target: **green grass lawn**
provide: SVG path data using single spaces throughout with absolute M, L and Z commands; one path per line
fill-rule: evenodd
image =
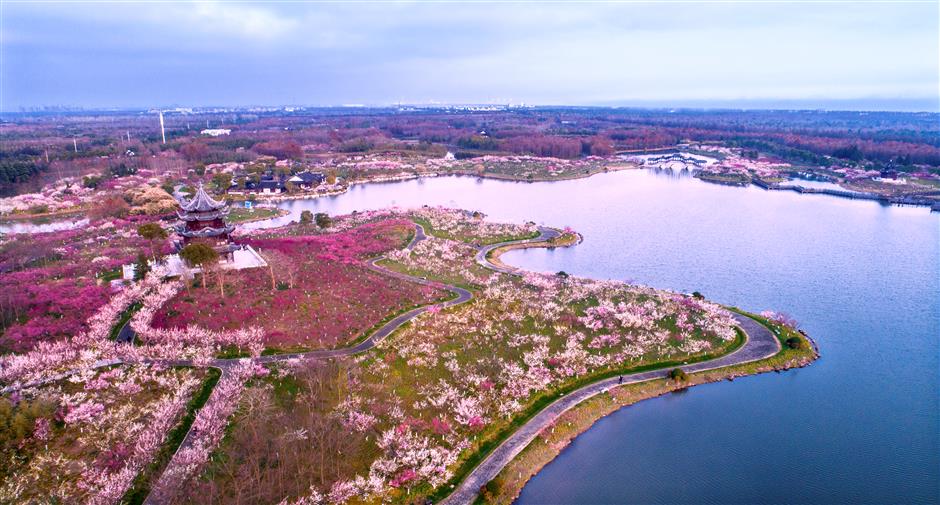
M 234 224 L 250 221 L 267 219 L 279 216 L 282 212 L 280 208 L 256 207 L 251 209 L 247 209 L 243 207 L 231 207 L 227 217 L 227 221 Z

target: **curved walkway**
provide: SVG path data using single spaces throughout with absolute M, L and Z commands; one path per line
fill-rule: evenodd
M 472 293 L 466 289 L 408 275 L 393 271 L 376 264 L 385 257 L 377 257 L 366 263 L 368 268 L 381 274 L 406 281 L 448 290 L 455 293 L 456 297 L 443 302 L 418 307 L 398 315 L 375 330 L 359 343 L 345 348 L 263 356 L 253 359 L 254 362 L 266 364 L 296 359 L 325 359 L 359 354 L 371 349 L 401 326 L 434 307 L 447 308 L 470 301 L 473 297 Z M 223 379 L 227 370 L 240 362 L 241 358 L 213 359 L 208 366 L 220 369 L 221 373 L 219 381 Z M 195 436 L 191 426 L 162 474 L 173 464 L 173 460 L 180 451 L 194 443 Z M 415 224 L 415 235 L 404 249 L 410 251 L 421 241 L 428 237 L 422 225 Z M 150 493 L 144 501 L 145 505 L 156 505 L 168 502 L 167 498 Z M 190 366 L 194 364 L 189 360 L 180 360 L 172 363 L 176 365 Z
M 472 504 L 481 487 L 491 480 L 546 427 L 568 410 L 599 393 L 620 385 L 618 376 L 587 385 L 557 400 L 542 410 L 516 431 L 481 462 L 442 503 L 451 504 Z M 456 298 L 442 303 L 419 307 L 398 316 L 385 324 L 360 343 L 351 347 L 341 349 L 260 357 L 258 361 L 268 363 L 295 358 L 325 358 L 357 354 L 370 349 L 404 324 L 435 306 L 450 307 L 472 300 L 472 293 L 465 289 L 388 270 L 375 264 L 383 258 L 377 258 L 367 263 L 370 269 L 399 279 L 450 290 L 457 294 Z M 732 353 L 710 360 L 682 367 L 688 372 L 698 372 L 756 361 L 775 355 L 781 348 L 779 341 L 766 327 L 746 316 L 733 314 L 746 336 L 745 344 Z M 521 275 L 522 269 L 506 265 L 497 265 L 488 258 L 494 250 L 511 245 L 545 242 L 562 234 L 553 228 L 539 227 L 539 236 L 530 239 L 502 242 L 480 247 L 476 255 L 477 263 L 493 271 L 511 275 Z M 664 371 L 660 369 L 624 375 L 622 384 L 638 383 L 664 377 Z M 405 250 L 411 250 L 417 243 L 426 238 L 426 232 L 421 225 L 416 224 L 416 234 Z
M 547 406 L 518 429 L 483 460 L 442 503 L 447 505 L 470 504 L 474 502 L 481 487 L 497 476 L 502 469 L 508 464 L 544 429 L 556 421 L 562 414 L 584 401 L 611 388 L 621 385 L 617 376 L 587 385 L 568 394 Z M 681 367 L 688 372 L 698 372 L 756 361 L 775 355 L 781 348 L 779 341 L 766 327 L 746 316 L 735 314 L 735 318 L 747 335 L 745 345 L 725 356 Z M 624 375 L 622 384 L 630 384 L 648 381 L 666 377 L 663 368 L 639 373 Z
M 542 410 L 516 431 L 482 461 L 442 503 L 451 504 L 470 504 L 475 500 L 480 488 L 493 478 L 547 426 L 556 420 L 561 414 L 587 399 L 618 385 L 618 378 L 614 377 L 587 385 L 557 400 Z M 384 324 L 359 343 L 345 348 L 263 356 L 252 359 L 258 363 L 272 363 L 296 359 L 331 358 L 358 354 L 371 349 L 407 322 L 435 307 L 452 307 L 469 301 L 474 297 L 470 290 L 396 272 L 377 265 L 383 256 L 367 262 L 367 267 L 376 272 L 399 279 L 451 291 L 457 296 L 447 301 L 415 308 L 397 316 Z M 725 356 L 683 367 L 688 372 L 704 371 L 764 359 L 780 351 L 779 341 L 767 328 L 746 316 L 734 315 L 746 335 L 745 345 Z M 497 272 L 512 275 L 521 275 L 521 269 L 492 263 L 488 257 L 492 251 L 505 246 L 541 242 L 560 236 L 560 231 L 551 228 L 539 227 L 539 236 L 529 239 L 503 242 L 480 247 L 475 258 L 480 265 Z M 642 382 L 664 377 L 664 371 L 660 369 L 623 376 L 623 384 Z M 215 359 L 208 366 L 218 368 L 224 373 L 241 360 L 237 359 Z M 422 225 L 415 224 L 416 234 L 405 249 L 410 251 L 418 243 L 428 237 Z M 186 434 L 176 452 L 193 443 L 192 430 Z M 148 504 L 164 503 L 163 498 L 151 495 L 144 501 Z M 190 360 L 180 360 L 172 364 L 193 365 Z M 167 467 L 173 464 L 172 458 Z
M 533 243 L 544 242 L 561 236 L 561 233 L 556 229 L 545 227 L 538 227 L 539 235 L 533 238 L 520 240 L 503 242 L 487 245 L 479 248 L 475 258 L 477 263 L 486 268 L 505 274 L 519 275 L 522 269 L 502 264 L 499 265 L 492 263 L 488 257 L 492 251 L 507 246 Z
M 472 293 L 466 289 L 393 271 L 377 265 L 384 257 L 373 258 L 365 264 L 368 268 L 378 273 L 401 280 L 451 291 L 457 296 L 449 300 L 412 309 L 399 315 L 382 325 L 361 342 L 345 348 L 263 356 L 254 359 L 260 363 L 270 363 L 295 359 L 330 358 L 358 354 L 371 349 L 379 342 L 383 340 L 403 325 L 433 308 L 449 308 L 470 301 L 473 297 Z M 416 232 L 410 243 L 404 249 L 410 251 L 421 241 L 428 237 L 422 225 L 415 224 Z M 213 360 L 213 366 L 223 366 L 239 361 L 236 359 Z

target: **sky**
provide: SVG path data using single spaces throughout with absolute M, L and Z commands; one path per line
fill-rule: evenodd
M 480 103 L 558 105 L 617 105 L 798 104 L 812 108 L 829 103 L 870 104 L 872 108 L 938 110 L 940 102 L 940 2 L 672 2 L 510 2 L 163 2 L 88 2 L 3 0 L 0 4 L 0 111 L 54 105 L 90 108 L 200 106 Z

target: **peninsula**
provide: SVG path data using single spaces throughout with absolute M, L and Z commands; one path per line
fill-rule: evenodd
M 139 221 L 94 221 L 81 230 L 32 235 L 3 245 L 4 257 L 21 265 L 4 283 L 27 282 L 49 268 L 81 275 L 103 247 L 139 248 L 158 260 L 139 261 L 137 280 L 127 281 L 110 297 L 92 284 L 82 290 L 100 293 L 104 302 L 86 321 L 74 320 L 75 335 L 30 342 L 23 327 L 16 352 L 0 358 L 7 421 L 11 427 L 1 497 L 82 497 L 93 502 L 177 503 L 196 500 L 316 503 L 411 502 L 422 497 L 449 503 L 470 503 L 482 492 L 486 500 L 510 501 L 523 482 L 563 446 L 551 437 L 570 437 L 620 405 L 698 383 L 809 364 L 817 355 L 812 345 L 781 316 L 748 314 L 690 295 L 617 282 L 521 271 L 498 260 L 503 251 L 520 247 L 573 247 L 580 237 L 572 230 L 489 222 L 481 213 L 435 207 L 382 210 L 312 219 L 269 230 L 235 232 L 214 200 L 202 191 L 182 207 L 211 216 L 210 229 L 228 232 L 209 249 L 225 251 L 206 260 L 194 255 L 197 214 L 187 213 L 177 261 L 172 239 Z M 29 256 L 57 250 L 67 251 L 37 263 Z M 252 264 L 238 255 L 251 253 L 264 261 Z M 102 234 L 111 238 L 103 243 L 86 239 Z

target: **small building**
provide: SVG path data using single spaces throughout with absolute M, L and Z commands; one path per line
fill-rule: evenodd
M 889 168 L 880 171 L 880 179 L 892 179 L 896 180 L 899 176 L 899 172 L 894 169 Z
M 255 184 L 255 188 L 259 194 L 279 194 L 285 191 L 284 183 L 280 180 L 272 179 L 265 179 Z
M 200 133 L 203 135 L 214 137 L 220 137 L 218 136 L 228 135 L 231 133 L 231 129 L 210 129 L 206 128 L 208 129 L 203 129 Z
M 305 172 L 299 172 L 288 179 L 286 181 L 294 184 L 301 189 L 306 190 L 310 190 L 323 183 L 325 179 L 324 174 L 318 172 L 303 171 Z

